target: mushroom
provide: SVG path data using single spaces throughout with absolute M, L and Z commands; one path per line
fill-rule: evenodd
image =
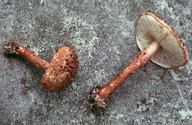
M 118 73 L 114 79 L 105 86 L 101 88 L 102 87 L 97 87 L 92 89 L 89 94 L 89 100 L 87 104 L 92 107 L 105 108 L 109 102 L 110 96 L 112 93 L 114 91 L 131 75 L 138 69 L 141 67 L 150 59 L 155 63 L 165 68 L 173 68 L 183 66 L 188 62 L 188 55 L 186 47 L 184 45 L 179 37 L 169 25 L 164 22 L 161 18 L 157 17 L 154 13 L 148 12 L 144 12 L 139 15 L 139 16 L 137 20 L 136 27 L 136 39 L 138 46 L 141 50 L 142 52 L 137 55 L 135 59 L 131 61 L 129 65 L 119 73 Z
M 78 61 L 77 56 L 73 50 L 68 46 L 63 46 L 57 51 L 53 57 L 53 58 L 50 63 L 47 62 L 39 57 L 32 51 L 31 51 L 15 42 L 10 42 L 4 46 L 5 52 L 6 55 L 15 54 L 21 56 L 25 58 L 32 63 L 37 67 L 43 69 L 45 69 L 45 72 L 41 80 L 42 83 L 44 87 L 48 90 L 58 90 L 64 87 L 73 77 L 77 72 L 78 65 Z

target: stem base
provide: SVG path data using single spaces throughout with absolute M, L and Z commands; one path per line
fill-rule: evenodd
M 98 86 L 94 88 L 90 91 L 89 95 L 88 99 L 89 98 L 87 105 L 92 108 L 95 107 L 97 108 L 101 108 L 105 109 L 108 104 L 109 104 L 111 96 L 110 95 L 105 97 L 106 98 L 99 98 L 99 95 L 98 97 L 101 87 Z

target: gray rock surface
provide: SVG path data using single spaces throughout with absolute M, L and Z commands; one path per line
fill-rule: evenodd
M 30 125 L 51 125 L 55 124 L 94 125 L 104 124 L 109 125 L 147 125 L 151 124 L 156 125 L 190 125 L 192 122 L 192 57 L 192 0 L 157 1 L 149 0 L 77 0 L 1 0 L 0 3 L 0 91 L 0 125 L 8 124 L 19 125 L 23 124 Z M 124 84 L 113 93 L 111 101 L 106 110 L 95 112 L 88 110 L 84 112 L 85 105 L 89 91 L 93 87 L 106 84 L 134 58 L 139 51 L 135 41 L 135 25 L 137 17 L 141 12 L 146 10 L 153 11 L 159 16 L 164 18 L 168 24 L 172 26 L 181 38 L 187 47 L 189 54 L 189 63 L 185 66 L 178 69 L 164 69 L 156 65 L 149 61 L 148 63 L 125 81 Z M 70 45 L 76 52 L 79 58 L 79 72 L 67 86 L 59 91 L 51 92 L 44 89 L 40 81 L 44 71 L 37 68 L 22 58 L 7 58 L 4 54 L 2 45 L 6 43 L 2 41 L 8 41 L 17 42 L 28 47 L 45 60 L 50 61 L 56 49 L 63 45 Z

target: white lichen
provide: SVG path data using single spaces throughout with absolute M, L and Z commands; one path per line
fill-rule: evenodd
M 181 119 L 185 120 L 183 119 L 190 119 L 188 118 L 192 117 L 192 111 L 188 110 L 180 110 L 179 113 L 181 115 Z

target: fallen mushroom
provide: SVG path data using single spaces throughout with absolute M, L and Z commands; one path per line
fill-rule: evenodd
M 110 96 L 114 90 L 115 90 L 132 74 L 139 68 L 141 67 L 150 59 L 155 63 L 165 68 L 173 68 L 183 66 L 188 62 L 188 54 L 186 48 L 179 37 L 169 25 L 164 22 L 161 18 L 157 17 L 154 13 L 148 12 L 144 12 L 139 15 L 139 16 L 137 20 L 136 27 L 136 40 L 139 47 L 142 51 L 143 52 L 139 53 L 133 61 L 131 61 L 129 65 L 119 73 L 117 75 L 114 79 L 105 86 L 101 88 L 102 87 L 97 87 L 92 89 L 89 94 L 89 98 L 88 105 L 92 107 L 105 108 L 109 102 Z
M 78 61 L 77 56 L 73 50 L 68 46 L 62 46 L 55 54 L 53 58 L 50 63 L 47 62 L 36 55 L 35 54 L 33 51 L 31 51 L 15 42 L 10 42 L 4 46 L 5 52 L 5 54 L 15 54 L 21 56 L 25 58 L 39 68 L 44 69 L 45 69 L 45 72 L 41 80 L 42 83 L 44 87 L 48 90 L 58 90 L 64 87 L 72 78 L 77 72 L 78 65 Z

